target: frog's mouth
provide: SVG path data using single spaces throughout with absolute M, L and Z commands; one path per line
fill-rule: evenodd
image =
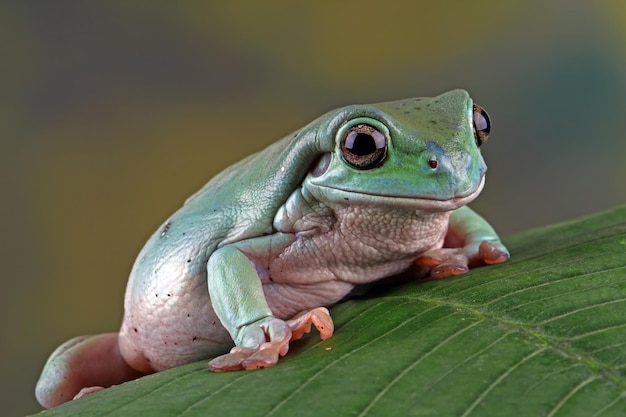
M 479 195 L 483 188 L 485 183 L 485 175 L 483 175 L 475 189 L 461 195 L 447 199 L 436 199 L 427 197 L 413 196 L 399 196 L 351 191 L 337 187 L 332 187 L 325 185 L 310 182 L 311 187 L 308 187 L 312 194 L 321 201 L 338 204 L 359 204 L 373 206 L 395 207 L 414 210 L 435 211 L 451 211 L 466 205 L 472 201 Z

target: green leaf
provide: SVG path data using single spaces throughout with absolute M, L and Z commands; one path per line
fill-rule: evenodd
M 137 380 L 76 400 L 45 413 L 49 416 L 319 416 L 604 416 L 626 416 L 626 206 L 588 218 L 518 234 L 506 240 L 513 258 L 506 264 L 474 269 L 464 276 L 434 281 L 414 282 L 379 290 L 365 298 L 342 303 L 331 310 L 337 328 L 334 337 L 321 343 L 315 333 L 292 345 L 290 353 L 273 368 L 249 372 L 211 373 L 204 362 L 188 365 Z

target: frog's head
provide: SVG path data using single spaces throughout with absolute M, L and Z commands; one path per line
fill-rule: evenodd
M 378 205 L 391 205 L 410 208 L 437 211 L 453 210 L 468 203 L 476 197 L 482 189 L 487 168 L 478 147 L 487 139 L 490 123 L 486 112 L 476 105 L 464 90 L 456 90 L 431 98 L 417 98 L 371 105 L 349 106 L 332 113 L 317 134 L 334 138 L 334 151 L 322 154 L 313 165 L 305 181 L 305 187 L 320 200 L 332 203 L 362 203 Z

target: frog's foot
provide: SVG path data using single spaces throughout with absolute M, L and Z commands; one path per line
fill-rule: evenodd
M 420 256 L 415 262 L 416 265 L 432 268 L 430 272 L 431 277 L 436 278 L 442 278 L 450 276 L 459 275 L 468 272 L 469 268 L 486 264 L 488 265 L 506 262 L 509 258 L 509 254 L 505 247 L 498 241 L 483 241 L 479 244 L 472 244 L 457 248 L 444 248 L 428 251 Z
M 310 332 L 312 323 L 320 333 L 320 337 L 324 340 L 332 336 L 334 328 L 328 309 L 321 307 L 300 313 L 292 319 L 285 321 L 271 317 L 265 318 L 249 325 L 243 327 L 240 334 L 241 346 L 236 346 L 227 354 L 218 357 L 209 362 L 210 369 L 217 372 L 257 369 L 274 366 L 278 362 L 279 356 L 284 356 L 288 351 L 290 341 L 300 339 L 304 333 Z
M 73 398 L 73 400 L 75 400 L 83 397 L 96 392 L 106 389 L 105 387 L 99 386 L 93 386 L 91 387 L 86 387 L 81 389 Z M 114 386 L 113 384 L 111 387 Z
M 333 335 L 334 329 L 334 324 L 327 308 L 319 307 L 314 309 L 302 312 L 297 315 L 293 318 L 287 321 L 292 333 L 290 341 L 294 341 L 299 339 L 306 333 L 310 332 L 312 323 L 316 327 L 320 334 L 320 337 L 323 341 L 329 338 Z
M 218 357 L 209 362 L 210 369 L 217 372 L 232 371 L 244 369 L 255 369 L 273 366 L 277 363 L 279 355 L 284 355 L 287 353 L 292 333 L 290 328 L 285 321 L 272 317 L 267 317 L 245 326 L 240 329 L 238 337 L 239 343 L 227 354 Z

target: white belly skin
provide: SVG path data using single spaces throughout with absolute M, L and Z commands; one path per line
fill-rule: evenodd
M 206 263 L 218 242 L 197 223 L 204 219 L 191 216 L 178 216 L 174 214 L 148 241 L 139 254 L 131 272 L 126 291 L 124 317 L 119 336 L 119 343 L 121 354 L 130 366 L 147 374 L 221 354 L 229 350 L 233 343 L 228 333 L 222 326 L 211 307 L 206 278 Z
M 226 352 L 234 345 L 231 337 L 221 324 L 211 306 L 205 275 L 199 274 L 180 281 L 171 281 L 148 292 L 127 292 L 125 314 L 119 337 L 120 350 L 124 358 L 130 366 L 145 373 L 149 373 L 216 356 Z

